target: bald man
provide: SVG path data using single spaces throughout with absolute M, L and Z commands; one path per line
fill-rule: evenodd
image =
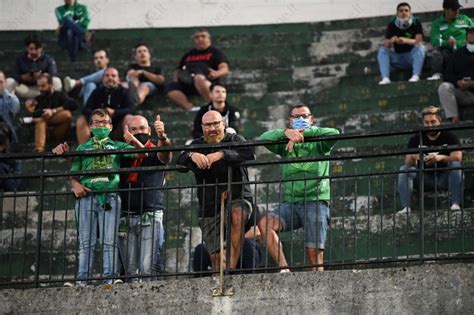
M 128 90 L 122 87 L 120 83 L 120 79 L 118 70 L 114 68 L 107 68 L 104 72 L 101 86 L 93 91 L 83 109 L 82 113 L 83 115 L 79 117 L 76 123 L 76 131 L 77 139 L 79 144 L 86 142 L 90 137 L 90 131 L 88 125 L 88 121 L 93 110 L 100 108 L 106 109 L 112 119 L 113 129 L 110 137 L 114 140 L 123 140 L 123 127 L 132 116 L 135 110 L 135 106 L 130 95 Z
M 164 241 L 164 231 L 162 221 L 164 209 L 162 188 L 165 184 L 165 170 L 152 170 L 144 172 L 137 172 L 122 174 L 120 183 L 122 204 L 122 216 L 127 228 L 127 234 L 124 246 L 126 253 L 122 260 L 126 265 L 127 274 L 131 276 L 136 275 L 150 275 L 162 272 L 160 254 L 161 248 Z M 169 146 L 171 143 L 165 132 L 165 124 L 157 114 L 153 126 L 158 138 L 156 146 L 151 139 L 151 129 L 145 117 L 137 115 L 130 118 L 125 126 L 124 137 L 126 142 L 137 147 L 142 146 L 148 148 Z M 122 159 L 121 168 L 147 167 L 164 166 L 172 160 L 172 152 L 150 152 L 147 157 L 142 159 Z M 138 140 L 139 144 L 133 143 Z M 153 278 L 145 278 L 150 280 Z
M 219 241 L 220 235 L 219 231 L 220 221 L 221 194 L 227 191 L 230 199 L 225 200 L 231 203 L 231 228 L 230 268 L 237 268 L 244 232 L 244 228 L 252 212 L 252 196 L 248 181 L 248 172 L 246 167 L 239 165 L 239 162 L 255 159 L 251 147 L 224 148 L 208 147 L 189 151 L 184 151 L 180 156 L 177 163 L 184 166 L 194 172 L 197 185 L 197 195 L 199 202 L 199 212 L 200 224 L 203 236 L 203 242 L 210 253 L 213 270 L 218 270 L 220 265 L 220 245 Z M 245 138 L 239 135 L 226 133 L 223 118 L 219 112 L 213 110 L 206 113 L 202 119 L 203 136 L 192 141 L 191 145 L 198 144 L 229 144 L 246 142 Z M 232 194 L 227 190 L 228 174 L 229 166 L 232 172 L 232 179 L 236 184 L 232 184 Z M 203 187 L 202 184 L 216 184 L 211 187 Z

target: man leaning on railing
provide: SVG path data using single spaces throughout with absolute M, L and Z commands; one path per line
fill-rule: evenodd
M 414 180 L 417 184 L 420 179 L 417 171 L 420 166 L 420 162 L 424 163 L 424 168 L 430 171 L 423 173 L 424 179 L 424 187 L 431 189 L 440 189 L 444 190 L 449 189 L 451 196 L 451 210 L 459 210 L 462 197 L 462 172 L 461 168 L 462 152 L 459 150 L 447 150 L 436 152 L 425 152 L 422 158 L 418 153 L 405 155 L 405 163 L 400 169 L 401 173 L 398 176 L 398 188 L 402 209 L 397 213 L 410 213 L 411 209 L 411 198 L 414 186 Z M 454 145 L 460 145 L 459 138 L 451 131 L 430 131 L 422 133 L 422 139 L 417 135 L 412 136 L 408 143 L 408 148 L 431 147 Z M 430 106 L 422 110 L 423 122 L 424 127 L 439 127 L 441 123 L 440 109 L 434 106 Z M 448 170 L 442 170 L 447 167 L 456 169 Z
M 99 231 L 103 254 L 103 275 L 108 278 L 105 283 L 122 283 L 120 279 L 113 280 L 112 278 L 117 276 L 118 254 L 117 240 L 121 203 L 120 195 L 115 192 L 100 192 L 104 190 L 114 190 L 119 188 L 119 173 L 98 175 L 84 175 L 71 178 L 72 190 L 76 198 L 75 215 L 78 221 L 79 255 L 79 266 L 78 270 L 79 286 L 84 286 L 88 284 L 92 273 L 93 257 L 97 236 L 97 228 Z M 113 141 L 108 137 L 112 128 L 112 120 L 107 110 L 97 109 L 91 113 L 90 128 L 93 137 L 88 141 L 78 146 L 77 151 L 87 151 L 140 148 L 144 147 L 139 140 L 132 141 L 133 146 L 123 142 Z M 121 156 L 128 158 L 145 158 L 148 154 L 109 154 L 93 156 L 74 156 L 70 171 L 85 171 L 119 169 Z M 53 149 L 53 153 L 60 155 L 70 150 L 65 142 Z M 126 127 L 124 138 L 132 137 Z M 73 286 L 68 281 L 64 286 Z
M 278 206 L 260 220 L 258 225 L 263 239 L 266 243 L 267 248 L 274 261 L 278 264 L 282 272 L 289 272 L 288 265 L 278 233 L 282 231 L 289 231 L 303 227 L 305 231 L 305 247 L 313 270 L 323 271 L 323 257 L 327 230 L 330 219 L 330 211 L 329 207 L 330 197 L 329 161 L 310 162 L 282 164 L 283 180 L 290 180 L 284 182 L 284 202 Z M 304 142 L 305 137 L 316 137 L 336 135 L 340 132 L 334 128 L 323 128 L 312 126 L 315 120 L 307 105 L 295 105 L 291 109 L 288 121 L 290 128 L 280 129 L 266 132 L 259 137 L 263 140 L 288 140 L 287 144 L 278 144 L 266 146 L 269 150 L 281 156 L 290 158 L 328 155 L 336 141 Z

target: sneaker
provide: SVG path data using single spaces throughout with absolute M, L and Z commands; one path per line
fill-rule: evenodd
M 453 203 L 450 208 L 450 210 L 455 210 L 453 211 L 457 210 L 460 210 L 461 208 L 459 204 L 455 203 Z
M 198 112 L 200 109 L 201 108 L 197 106 L 193 106 L 190 110 L 190 112 Z
M 74 283 L 72 282 L 65 282 L 63 285 L 63 287 L 69 287 L 67 288 L 74 287 Z
M 70 92 L 75 86 L 76 84 L 76 80 L 72 79 L 68 76 L 64 78 L 64 89 L 66 93 Z
M 410 214 L 411 212 L 411 208 L 407 207 L 406 207 L 401 210 L 396 213 L 398 214 Z
M 385 77 L 377 84 L 382 85 L 386 85 L 391 83 L 391 80 L 387 77 Z
M 115 279 L 117 280 L 114 280 L 113 284 L 116 285 L 125 283 L 122 281 L 124 280 L 119 279 Z
M 427 78 L 428 81 L 441 80 L 441 75 L 440 73 L 436 73 L 431 76 Z
M 282 269 L 278 272 L 281 273 L 290 273 L 291 272 L 290 269 L 286 268 L 284 269 Z
M 23 117 L 19 118 L 19 120 L 20 124 L 24 126 L 31 125 L 33 122 L 33 118 L 31 117 Z
M 420 79 L 419 75 L 412 75 L 412 77 L 407 81 L 410 82 L 416 82 L 420 81 Z

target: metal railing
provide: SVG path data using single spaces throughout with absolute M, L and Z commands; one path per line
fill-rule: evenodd
M 228 182 L 219 184 L 213 183 L 196 184 L 191 173 L 182 173 L 184 167 L 177 165 L 129 168 L 95 171 L 69 172 L 69 163 L 52 154 L 6 154 L 4 159 L 21 159 L 28 170 L 19 175 L 0 175 L 1 180 L 18 178 L 23 181 L 22 190 L 15 192 L 4 192 L 0 197 L 0 287 L 48 286 L 84 280 L 100 283 L 109 280 L 142 281 L 165 278 L 202 276 L 217 273 L 210 268 L 199 225 L 197 188 L 214 189 L 221 184 L 232 201 L 232 185 L 245 184 L 251 186 L 254 209 L 259 209 L 261 218 L 283 202 L 282 187 L 284 182 L 306 181 L 314 178 L 282 179 L 278 167 L 287 163 L 305 163 L 329 160 L 334 168 L 338 166 L 344 170 L 331 173 L 331 222 L 327 234 L 326 248 L 324 252 L 324 268 L 329 269 L 349 268 L 355 265 L 380 266 L 397 263 L 419 263 L 437 260 L 472 259 L 474 251 L 474 205 L 470 199 L 464 201 L 459 210 L 451 210 L 446 191 L 425 192 L 423 181 L 426 173 L 448 171 L 444 169 L 426 169 L 422 166 L 416 170 L 419 180 L 418 190 L 415 195 L 419 201 L 411 213 L 399 213 L 397 187 L 398 167 L 378 169 L 365 168 L 361 171 L 350 171 L 357 166 L 369 161 L 375 165 L 381 161 L 388 161 L 399 166 L 403 164 L 402 159 L 404 154 L 432 152 L 434 148 L 404 149 L 395 148 L 391 151 L 352 153 L 338 152 L 325 156 L 281 159 L 260 154 L 259 159 L 240 164 L 249 169 L 250 179 L 244 182 L 233 180 L 230 171 Z M 131 245 L 140 252 L 140 246 L 130 244 L 131 216 L 122 212 L 122 227 L 114 226 L 113 263 L 122 271 L 118 275 L 104 275 L 102 267 L 101 249 L 97 247 L 92 269 L 86 278 L 78 279 L 79 248 L 76 201 L 69 189 L 69 176 L 120 174 L 126 176 L 131 172 L 149 172 L 166 171 L 167 184 L 163 187 L 124 188 L 100 191 L 107 194 L 126 194 L 159 190 L 163 198 L 163 214 L 160 218 L 164 232 L 164 239 L 156 238 L 154 234 L 162 231 L 152 230 L 152 239 L 162 242 L 162 247 L 153 243 L 151 273 L 130 274 L 127 254 Z M 246 254 L 235 269 L 225 268 L 225 273 L 276 271 L 280 269 L 267 252 L 264 242 L 257 236 L 256 240 L 245 241 L 241 252 Z M 302 228 L 294 231 L 280 233 L 285 254 L 291 270 L 307 270 L 312 267 L 305 251 L 305 234 Z M 304 140 L 309 141 L 337 141 L 341 143 L 416 133 L 420 135 L 427 129 L 372 133 L 363 135 L 343 135 Z M 465 179 L 462 183 L 471 183 L 473 171 L 472 144 L 437 148 L 462 150 L 469 158 L 460 168 Z M 137 152 L 153 153 L 164 151 L 196 150 L 208 146 L 195 145 L 129 150 L 113 150 L 114 154 Z M 112 151 L 68 152 L 64 157 L 105 155 Z M 255 147 L 279 143 L 267 141 L 248 141 L 231 147 L 248 146 Z M 473 126 L 461 125 L 454 127 L 439 127 L 431 130 L 472 130 Z M 258 234 L 256 227 L 259 216 L 252 216 L 249 228 L 250 234 Z M 230 248 L 230 228 L 226 229 L 226 248 Z M 229 144 L 217 144 L 213 148 L 229 148 Z M 472 191 L 474 187 L 464 184 L 463 191 Z M 225 219 L 229 228 L 231 219 L 229 214 Z M 226 251 L 226 261 L 230 261 L 230 251 Z M 155 260 L 158 253 L 162 256 L 159 262 Z M 139 225 L 145 225 L 141 214 Z M 230 201 L 225 205 L 230 214 Z M 225 293 L 222 285 L 220 293 Z

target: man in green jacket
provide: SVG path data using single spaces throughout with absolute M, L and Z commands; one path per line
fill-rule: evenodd
M 61 47 L 68 50 L 71 61 L 76 61 L 80 48 L 85 48 L 90 40 L 90 32 L 88 32 L 88 28 L 90 21 L 87 6 L 80 4 L 78 4 L 76 0 L 64 0 L 65 5 L 55 8 L 55 14 L 59 24 L 57 31 L 59 35 L 58 42 Z
M 468 16 L 459 14 L 459 11 L 462 7 L 457 0 L 443 0 L 443 15 L 432 22 L 431 33 L 431 42 L 433 49 L 431 52 L 431 67 L 433 75 L 426 80 L 440 80 L 446 66 L 447 60 L 458 49 L 466 45 L 466 35 L 467 31 L 473 24 L 471 20 Z
M 330 194 L 329 161 L 308 162 L 282 164 L 284 198 L 282 203 L 261 219 L 258 224 L 263 239 L 271 256 L 280 267 L 282 272 L 289 272 L 288 265 L 282 246 L 277 233 L 297 229 L 303 227 L 305 231 L 305 246 L 313 270 L 323 271 L 323 256 L 327 230 L 330 219 Z M 332 128 L 320 128 L 312 125 L 315 121 L 307 105 L 296 105 L 291 108 L 289 120 L 290 128 L 281 129 L 265 132 L 259 137 L 263 140 L 269 140 L 273 141 L 288 140 L 288 144 L 278 144 L 266 146 L 269 150 L 285 158 L 306 157 L 319 157 L 328 155 L 336 141 L 304 142 L 305 137 L 319 137 L 330 136 L 339 134 L 339 130 Z

